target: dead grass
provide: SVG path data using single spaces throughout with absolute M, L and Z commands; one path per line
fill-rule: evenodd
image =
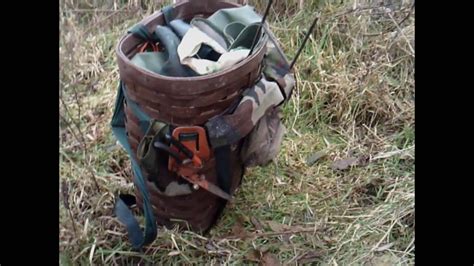
M 61 112 L 60 123 L 60 181 L 68 191 L 61 191 L 60 214 L 60 264 L 134 264 L 146 262 L 164 264 L 255 264 L 270 261 L 270 253 L 284 264 L 362 264 L 371 265 L 414 264 L 414 133 L 414 9 L 409 1 L 354 1 L 276 1 L 269 17 L 272 29 L 291 60 L 316 12 L 320 17 L 316 32 L 310 39 L 297 64 L 298 84 L 291 100 L 286 106 L 284 121 L 289 130 L 277 161 L 268 167 L 249 169 L 232 205 L 228 207 L 218 225 L 205 237 L 188 231 L 160 229 L 157 240 L 142 254 L 131 252 L 124 229 L 113 217 L 114 194 L 119 191 L 133 191 L 127 179 L 131 174 L 126 153 L 116 144 L 109 127 L 115 97 L 118 75 L 114 51 L 117 39 L 132 25 L 162 5 L 152 1 L 133 1 L 125 4 L 114 1 L 78 1 L 62 0 L 61 4 L 60 73 Z M 344 170 L 332 170 L 333 161 L 349 157 L 359 158 L 366 163 Z M 327 154 L 310 166 L 306 162 L 307 157 L 324 150 Z M 251 1 L 261 11 L 265 3 Z

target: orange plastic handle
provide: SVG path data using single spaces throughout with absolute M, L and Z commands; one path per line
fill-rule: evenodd
M 194 154 L 192 160 L 194 166 L 200 168 L 204 162 L 208 161 L 211 157 L 211 152 L 209 144 L 207 140 L 206 133 L 205 129 L 201 127 L 197 126 L 191 126 L 187 127 L 178 127 L 174 130 L 172 134 L 173 138 L 179 141 Z M 174 158 L 170 157 L 169 162 L 168 169 L 171 171 L 176 171 L 173 169 L 179 169 L 179 166 Z M 185 140 L 179 138 L 183 134 L 197 134 L 197 139 Z M 180 153 L 179 149 L 173 145 L 171 148 L 175 152 Z

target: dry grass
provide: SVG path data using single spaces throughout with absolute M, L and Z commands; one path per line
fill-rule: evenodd
M 115 219 L 112 212 L 115 192 L 133 189 L 125 178 L 131 174 L 127 156 L 114 140 L 109 125 L 115 98 L 118 74 L 114 51 L 117 39 L 132 25 L 163 5 L 153 1 L 133 1 L 125 4 L 117 1 L 76 1 L 62 0 L 61 4 L 60 47 L 61 71 L 60 169 L 62 186 L 60 208 L 60 264 L 135 264 L 140 262 L 202 264 L 255 264 L 269 260 L 271 254 L 284 264 L 364 264 L 371 265 L 414 264 L 414 56 L 414 9 L 411 1 L 276 1 L 269 17 L 271 27 L 289 57 L 293 56 L 315 14 L 320 16 L 317 28 L 304 50 L 297 65 L 298 84 L 291 100 L 286 106 L 284 121 L 289 130 L 277 161 L 268 167 L 249 169 L 232 205 L 228 207 L 218 225 L 205 237 L 187 231 L 160 229 L 157 240 L 142 254 L 131 252 L 124 229 Z M 366 163 L 341 171 L 331 169 L 333 161 L 353 156 Z M 326 155 L 310 166 L 306 162 L 308 157 L 318 151 L 325 151 Z M 251 1 L 261 11 L 265 3 Z

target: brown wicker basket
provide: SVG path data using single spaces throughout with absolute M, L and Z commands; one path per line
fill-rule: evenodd
M 121 81 L 126 85 L 128 97 L 140 106 L 142 110 L 152 118 L 177 126 L 203 125 L 209 119 L 224 112 L 239 99 L 242 92 L 253 85 L 259 77 L 265 52 L 265 45 L 258 45 L 251 56 L 228 69 L 208 75 L 195 77 L 171 77 L 161 75 L 144 70 L 131 63 L 131 59 L 136 53 L 136 47 L 140 44 L 140 40 L 128 33 L 120 40 L 116 50 Z M 152 182 L 146 181 L 156 218 L 159 224 L 169 226 L 178 223 L 175 219 L 184 221 L 192 230 L 203 231 L 209 229 L 221 212 L 226 202 L 214 195 L 202 189 L 195 191 L 191 195 L 168 197 L 158 193 L 156 186 Z M 222 8 L 238 7 L 238 4 L 226 2 L 205 0 L 201 1 L 184 1 L 174 5 L 176 18 L 188 20 L 196 16 L 207 17 Z M 139 120 L 125 103 L 126 129 L 132 152 L 136 154 L 138 146 L 144 135 L 139 125 Z M 244 169 L 239 155 L 241 143 L 233 147 L 230 153 L 232 178 L 231 194 L 240 184 Z M 164 16 L 160 11 L 141 21 L 151 33 L 156 26 L 164 24 Z M 215 169 L 215 160 L 213 157 L 202 170 L 209 182 L 217 184 L 217 175 Z M 141 194 L 136 191 L 138 207 L 142 207 L 142 201 Z M 159 178 L 179 178 L 173 175 Z

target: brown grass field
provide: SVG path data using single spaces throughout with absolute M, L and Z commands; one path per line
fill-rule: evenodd
M 291 99 L 284 107 L 284 123 L 288 130 L 278 157 L 273 164 L 248 170 L 232 204 L 228 206 L 218 224 L 205 236 L 182 229 L 159 228 L 157 239 L 141 253 L 132 252 L 125 229 L 112 214 L 116 192 L 132 192 L 132 186 L 125 178 L 131 174 L 127 155 L 113 137 L 109 123 L 112 115 L 119 77 L 115 54 L 116 42 L 131 26 L 170 2 L 148 1 L 92 0 L 88 1 L 60 0 L 60 181 L 62 189 L 60 193 L 60 265 L 180 264 L 231 265 L 413 265 L 415 254 L 414 174 L 415 170 L 414 71 L 415 52 L 414 33 L 414 0 L 343 1 L 275 1 L 268 18 L 270 28 L 278 38 L 288 58 L 292 59 L 313 18 L 319 16 L 318 24 L 301 55 L 295 69 L 298 83 Z M 265 1 L 249 1 L 262 13 L 265 7 Z M 356 161 L 350 167 L 334 168 L 349 160 Z

